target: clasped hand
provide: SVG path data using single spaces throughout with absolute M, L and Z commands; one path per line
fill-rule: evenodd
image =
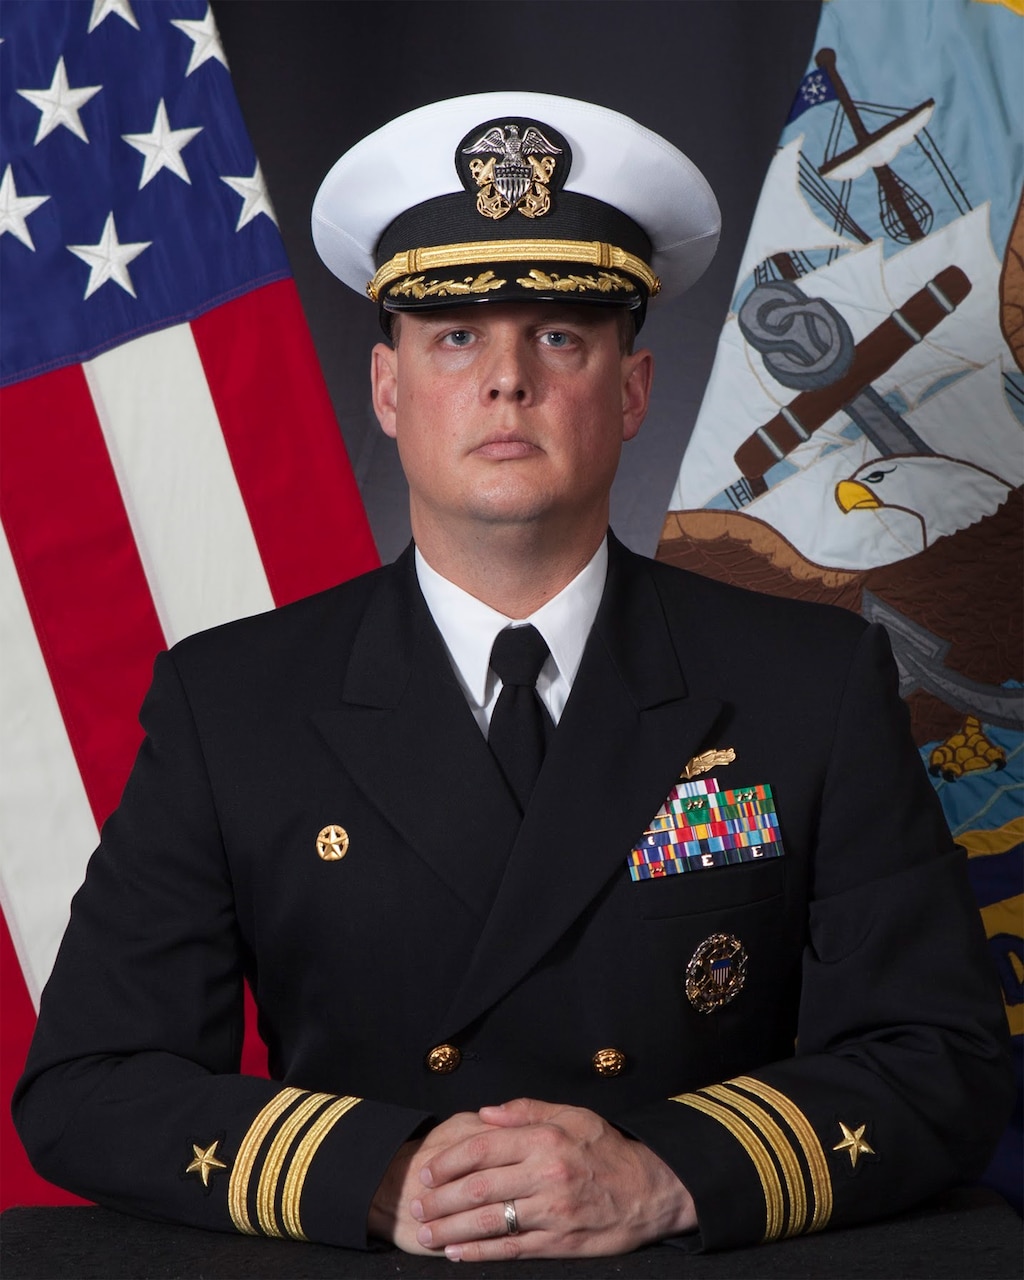
M 390 1240 L 408 1253 L 444 1253 L 450 1260 L 485 1261 L 517 1257 L 613 1256 L 697 1226 L 692 1199 L 672 1170 L 644 1144 L 626 1137 L 590 1110 L 521 1098 L 506 1104 L 451 1116 L 422 1139 L 405 1145 L 397 1154 L 374 1199 L 370 1217 L 371 1233 Z M 508 1235 L 504 1205 L 514 1200 L 519 1233 Z

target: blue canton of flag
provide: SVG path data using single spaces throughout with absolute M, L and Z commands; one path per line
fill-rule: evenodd
M 824 68 L 816 68 L 805 76 L 798 88 L 785 124 L 790 124 L 810 108 L 831 101 L 835 101 L 837 96 L 832 82 Z
M 99 354 L 124 339 L 188 319 L 257 285 L 290 275 L 261 173 L 239 111 L 212 14 L 204 0 L 48 2 L 41 22 L 39 0 L 6 0 L 0 17 L 3 137 L 0 143 L 0 244 L 4 248 L 0 385 Z

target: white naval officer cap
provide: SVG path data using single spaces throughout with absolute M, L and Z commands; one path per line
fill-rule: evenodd
M 624 115 L 598 105 L 552 95 L 522 92 L 488 92 L 440 101 L 402 115 L 360 141 L 338 160 L 324 179 L 313 204 L 312 233 L 317 252 L 335 276 L 380 304 L 385 327 L 388 313 L 462 305 L 471 302 L 557 299 L 632 308 L 639 329 L 649 298 L 676 296 L 690 287 L 706 269 L 718 244 L 721 216 L 712 190 L 696 166 L 670 142 Z

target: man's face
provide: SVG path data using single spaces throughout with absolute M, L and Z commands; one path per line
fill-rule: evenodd
M 458 525 L 547 523 L 551 529 L 597 528 L 602 534 L 608 518 L 608 497 L 623 441 L 635 436 L 646 412 L 652 369 L 651 353 L 622 354 L 616 315 L 604 308 L 541 303 L 485 303 L 429 313 L 403 314 L 396 348 L 378 345 L 373 352 L 374 405 L 383 430 L 396 440 L 409 485 L 414 536 L 421 538 L 431 527 L 453 533 Z

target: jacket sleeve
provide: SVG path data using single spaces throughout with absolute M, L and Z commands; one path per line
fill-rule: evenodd
M 15 1122 L 34 1166 L 42 1175 L 84 1197 L 134 1214 L 214 1229 L 315 1240 L 357 1248 L 367 1248 L 367 1213 L 374 1192 L 396 1149 L 429 1117 L 418 1111 L 352 1096 L 315 1092 L 238 1074 L 243 1024 L 243 946 L 236 919 L 231 877 L 198 736 L 172 655 L 161 655 L 141 717 L 147 733 L 118 811 L 109 820 L 72 907 L 70 923 L 42 1000 L 36 1034 L 13 1103 Z
M 940 808 L 913 744 L 885 633 L 876 626 L 865 631 L 850 667 L 822 793 L 794 1057 L 616 1117 L 620 1126 L 665 1158 L 694 1196 L 700 1232 L 676 1243 L 711 1249 L 749 1244 L 887 1215 L 981 1172 L 1013 1102 L 1006 1021 L 961 852 L 951 842 Z

